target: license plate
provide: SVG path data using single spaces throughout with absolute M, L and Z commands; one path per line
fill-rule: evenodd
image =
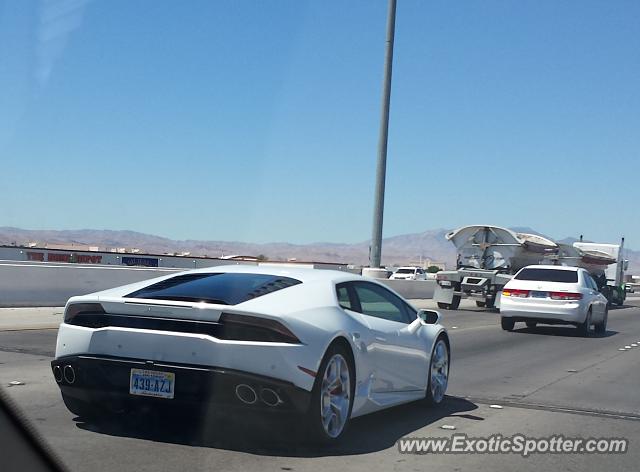
M 548 296 L 548 292 L 540 291 L 531 291 L 531 297 L 534 298 L 547 298 Z
M 147 396 L 171 399 L 174 399 L 175 374 L 170 372 L 165 372 L 141 369 L 131 369 L 130 376 L 130 394 L 135 395 Z

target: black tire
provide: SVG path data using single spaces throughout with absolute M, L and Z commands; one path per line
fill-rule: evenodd
M 85 420 L 99 418 L 101 410 L 95 406 L 87 402 L 62 394 L 62 398 L 65 405 L 70 412 Z
M 584 337 L 590 337 L 591 335 L 591 329 L 590 329 L 592 322 L 592 310 L 593 309 L 589 308 L 584 322 L 577 327 L 580 335 Z
M 537 324 L 537 322 L 535 321 L 526 321 L 526 324 L 527 328 L 533 329 L 536 328 Z
M 624 305 L 625 297 L 625 293 L 624 291 L 617 288 L 614 293 L 614 295 L 613 300 L 616 306 L 622 306 Z
M 495 302 L 496 300 L 495 295 L 486 299 L 485 304 L 486 308 L 493 309 L 495 306 Z
M 486 305 L 485 301 L 482 301 L 476 300 L 476 306 L 480 308 L 484 308 Z
M 450 306 L 450 304 L 445 303 L 441 302 L 438 302 L 437 304 L 439 309 L 446 309 L 448 310 Z
M 605 311 L 604 318 L 603 316 L 603 321 L 595 325 L 594 328 L 595 333 L 601 335 L 606 333 L 606 331 L 608 320 L 608 308 L 606 308 Z
M 434 348 L 431 353 L 428 371 L 428 380 L 425 398 L 424 401 L 425 404 L 431 406 L 432 406 L 444 403 L 445 396 L 443 394 L 443 398 L 438 401 L 438 400 L 434 398 L 431 386 L 431 372 L 434 354 L 435 350 L 441 340 L 443 342 L 446 349 L 447 355 L 447 379 L 449 378 L 449 374 L 451 361 L 449 343 L 445 340 L 445 336 L 440 335 L 434 344 Z M 444 392 L 446 395 L 446 386 Z
M 339 343 L 334 343 L 328 349 L 323 358 L 318 371 L 312 392 L 310 405 L 307 413 L 308 435 L 310 440 L 315 443 L 328 444 L 335 443 L 342 437 L 349 426 L 355 392 L 356 377 L 352 353 L 350 349 Z M 321 413 L 322 403 L 321 392 L 323 379 L 329 362 L 336 355 L 341 355 L 346 361 L 348 368 L 350 379 L 350 402 L 346 421 L 342 429 L 338 435 L 334 436 L 329 435 L 323 427 Z
M 515 321 L 512 318 L 508 317 L 501 317 L 501 326 L 503 330 L 507 331 L 511 331 L 513 330 L 515 325 Z

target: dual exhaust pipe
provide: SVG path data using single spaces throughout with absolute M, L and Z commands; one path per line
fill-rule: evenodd
M 246 384 L 238 384 L 235 388 L 236 397 L 242 402 L 249 405 L 256 404 L 259 400 L 264 404 L 270 407 L 274 407 L 284 403 L 276 391 L 272 389 L 263 387 L 257 391 L 252 387 Z
M 53 368 L 54 377 L 57 383 L 62 383 L 63 379 L 67 384 L 73 385 L 76 379 L 75 369 L 70 365 L 65 365 L 63 368 L 59 365 L 55 365 Z

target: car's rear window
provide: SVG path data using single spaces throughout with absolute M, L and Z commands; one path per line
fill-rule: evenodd
M 264 274 L 240 273 L 204 273 L 202 274 L 186 274 L 167 279 L 131 293 L 124 297 L 129 298 L 137 298 L 212 303 L 228 305 L 234 305 L 301 283 L 301 281 L 287 277 Z
M 397 273 L 402 274 L 414 274 L 415 270 L 413 269 L 399 269 L 395 272 Z
M 539 268 L 524 268 L 514 278 L 518 280 L 543 281 L 551 282 L 570 283 L 578 283 L 578 275 L 577 271 L 569 270 L 545 269 Z

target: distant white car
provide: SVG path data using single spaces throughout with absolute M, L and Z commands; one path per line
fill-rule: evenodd
M 222 410 L 238 408 L 251 412 L 299 413 L 315 438 L 326 443 L 340 439 L 351 418 L 423 398 L 436 405 L 444 400 L 449 375 L 450 343 L 437 311 L 415 310 L 402 297 L 374 280 L 344 272 L 295 268 L 270 268 L 233 265 L 194 270 L 69 299 L 58 334 L 55 359 L 50 364 L 68 410 L 80 416 L 90 417 L 105 411 L 126 412 L 148 404 L 161 409 L 182 406 L 196 407 L 213 405 Z
M 424 270 L 420 268 L 416 267 L 399 267 L 390 277 L 391 280 L 426 280 L 426 274 Z
M 502 328 L 510 332 L 516 322 L 525 322 L 528 328 L 535 327 L 537 323 L 550 324 L 571 324 L 577 326 L 583 336 L 589 336 L 593 325 L 596 333 L 605 333 L 608 317 L 607 298 L 598 291 L 596 283 L 588 272 L 583 268 L 547 265 L 535 265 L 522 268 L 503 288 L 500 306 Z

